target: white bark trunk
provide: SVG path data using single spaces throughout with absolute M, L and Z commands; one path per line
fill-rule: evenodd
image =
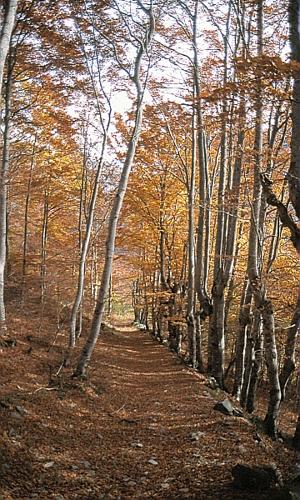
M 139 5 L 148 16 L 149 22 L 146 31 L 145 39 L 141 42 L 136 56 L 133 80 L 135 84 L 137 93 L 137 101 L 134 127 L 128 145 L 127 152 L 119 184 L 110 215 L 106 245 L 105 259 L 100 288 L 94 313 L 90 333 L 81 353 L 79 359 L 74 376 L 84 376 L 97 341 L 100 331 L 105 302 L 110 280 L 114 255 L 116 234 L 118 222 L 133 162 L 142 124 L 144 97 L 146 85 L 146 81 L 142 85 L 141 78 L 141 65 L 143 57 L 146 53 L 149 57 L 148 51 L 150 47 L 155 28 L 155 22 L 152 8 L 145 9 L 139 0 L 138 1 Z
M 272 437 L 277 437 L 277 421 L 281 400 L 281 391 L 279 379 L 278 363 L 275 333 L 274 315 L 271 301 L 265 299 L 263 303 L 262 313 L 264 330 L 265 346 L 265 353 L 270 389 L 268 410 L 264 421 L 267 433 Z
M 89 204 L 88 216 L 85 235 L 83 240 L 80 258 L 78 277 L 77 290 L 71 313 L 70 323 L 70 327 L 69 348 L 73 348 L 75 346 L 76 338 L 76 324 L 78 312 L 82 302 L 84 288 L 85 272 L 86 262 L 90 241 L 93 225 L 95 209 L 98 196 L 99 187 L 107 141 L 107 130 L 105 130 L 103 139 L 101 155 L 97 168 L 90 205 Z
M 5 106 L 3 143 L 2 162 L 0 176 L 0 329 L 6 330 L 6 316 L 4 295 L 5 281 L 5 271 L 7 259 L 7 211 L 8 173 L 10 157 L 10 140 L 11 118 L 11 104 L 12 82 L 12 73 L 11 60 L 9 65 L 5 90 Z
M 4 76 L 4 72 L 5 64 L 9 49 L 10 42 L 15 22 L 18 4 L 18 0 L 6 0 L 5 10 L 3 23 L 1 28 L 0 39 L 0 96 L 2 93 L 3 82 Z
M 196 335 L 195 312 L 195 252 L 194 231 L 195 227 L 194 216 L 195 194 L 195 183 L 196 161 L 196 120 L 195 111 L 193 108 L 192 125 L 192 162 L 188 190 L 188 278 L 187 301 L 187 325 L 189 349 L 189 360 L 191 363 L 193 368 L 196 368 Z
M 1 329 L 6 329 L 6 319 L 4 297 L 5 271 L 7 251 L 7 177 L 9 165 L 10 120 L 10 107 L 11 81 L 11 72 L 9 67 L 6 89 L 5 106 L 4 130 L 2 163 L 0 177 L 0 325 Z M 2 104 L 2 94 L 4 75 L 5 64 L 8 55 L 11 38 L 15 22 L 18 3 L 18 0 L 7 0 L 5 8 L 4 18 L 0 36 L 0 124 L 1 126 Z
M 218 194 L 218 211 L 214 263 L 214 268 L 212 294 L 213 308 L 209 330 L 209 353 L 208 357 L 209 361 L 208 366 L 209 370 L 216 379 L 220 387 L 224 387 L 224 368 L 225 332 L 224 328 L 225 310 L 224 292 L 226 285 L 226 279 L 224 273 L 224 255 L 223 251 L 226 246 L 226 242 L 224 200 L 228 160 L 227 141 L 228 109 L 226 94 L 224 95 L 222 107 L 220 154 L 220 164 Z M 229 3 L 227 16 L 226 29 L 226 35 L 224 38 L 224 69 L 223 86 L 226 87 L 228 79 L 228 49 L 229 31 L 231 16 L 231 3 Z

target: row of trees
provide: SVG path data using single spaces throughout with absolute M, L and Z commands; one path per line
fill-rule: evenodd
M 175 23 L 174 32 L 185 27 L 185 52 L 163 45 L 184 73 L 184 95 L 186 106 L 179 102 L 165 103 L 158 110 L 156 104 L 147 108 L 147 118 L 130 187 L 125 218 L 131 217 L 134 233 L 143 218 L 143 237 L 134 243 L 140 248 L 135 257 L 140 266 L 140 274 L 133 291 L 136 320 L 145 322 L 160 339 L 167 335 L 170 346 L 180 354 L 184 348 L 192 367 L 212 373 L 221 388 L 227 386 L 249 412 L 254 412 L 258 382 L 266 369 L 270 392 L 265 424 L 267 433 L 276 436 L 279 408 L 285 396 L 287 383 L 295 367 L 295 352 L 298 330 L 298 308 L 290 299 L 291 288 L 296 298 L 298 264 L 294 257 L 292 246 L 288 244 L 285 226 L 289 228 L 294 246 L 298 244 L 297 212 L 298 180 L 296 152 L 299 143 L 296 131 L 298 114 L 290 102 L 299 102 L 292 95 L 292 80 L 298 69 L 297 58 L 293 49 L 292 65 L 277 57 L 287 41 L 287 32 L 277 32 L 274 45 L 271 24 L 276 18 L 276 6 L 258 2 L 229 2 L 218 20 L 210 18 L 221 34 L 220 39 L 210 39 L 210 55 L 199 63 L 198 32 L 198 9 L 205 7 L 202 2 L 194 2 L 194 10 L 184 2 L 172 19 Z M 297 5 L 291 2 L 289 6 L 291 43 L 296 44 Z M 211 69 L 211 52 L 218 58 L 219 67 Z M 140 189 L 140 182 L 149 177 L 151 188 Z M 292 163 L 288 145 L 292 139 Z M 289 270 L 289 285 L 285 274 Z M 289 14 L 286 4 L 285 20 Z M 287 285 L 289 292 L 284 296 Z
M 54 3 L 23 0 L 4 2 L 0 44 L 3 143 L 0 195 L 0 317 L 3 329 L 7 327 L 3 293 L 5 277 L 19 281 L 21 302 L 25 305 L 29 288 L 38 277 L 42 311 L 53 293 L 71 309 L 68 362 L 81 331 L 82 313 L 94 309 L 92 324 L 73 375 L 84 376 L 99 334 L 111 285 L 112 267 L 116 243 L 119 256 L 134 270 L 133 303 L 136 321 L 145 323 L 160 340 L 167 338 L 171 348 L 186 356 L 189 363 L 201 372 L 208 371 L 222 388 L 227 387 L 251 413 L 254 409 L 258 382 L 267 372 L 270 394 L 265 422 L 268 433 L 276 437 L 278 412 L 294 367 L 299 318 L 299 299 L 296 306 L 298 265 L 285 226 L 290 230 L 292 242 L 299 253 L 299 115 L 299 65 L 298 0 L 278 6 L 274 0 L 233 0 L 221 2 L 216 12 L 214 1 L 91 1 Z M 126 95 L 127 112 L 121 112 L 120 100 Z M 292 61 L 288 60 L 288 38 L 292 47 Z M 61 273 L 69 278 L 61 284 Z

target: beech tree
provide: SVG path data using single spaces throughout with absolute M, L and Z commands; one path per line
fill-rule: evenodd
M 74 375 L 76 377 L 85 375 L 89 362 L 100 332 L 102 316 L 104 311 L 105 301 L 109 286 L 111 276 L 114 253 L 117 226 L 130 174 L 141 129 L 143 114 L 143 109 L 145 93 L 148 79 L 150 59 L 150 49 L 152 40 L 155 30 L 155 19 L 154 8 L 151 0 L 148 6 L 138 0 L 136 6 L 146 18 L 143 25 L 143 32 L 133 37 L 136 47 L 136 54 L 133 63 L 133 73 L 121 63 L 121 66 L 125 71 L 134 84 L 136 92 L 136 101 L 134 125 L 127 147 L 127 151 L 118 187 L 110 214 L 106 244 L 105 260 L 97 302 L 94 313 L 90 333 L 81 353 Z M 131 35 L 134 28 L 136 31 L 141 22 L 133 20 L 131 13 L 129 19 L 125 17 L 125 25 Z M 117 9 L 121 16 L 123 15 L 117 2 Z M 141 66 L 146 58 L 146 70 Z M 133 27 L 128 26 L 128 22 L 133 22 Z M 117 62 L 119 57 L 116 52 Z M 145 72 L 143 76 L 143 69 Z
M 290 0 L 289 5 L 290 38 L 291 50 L 291 60 L 295 63 L 294 72 L 293 100 L 292 105 L 292 126 L 291 149 L 291 159 L 288 176 L 290 200 L 293 207 L 296 218 L 296 227 L 292 235 L 292 240 L 300 258 L 300 237 L 299 230 L 300 208 L 300 28 L 299 24 L 300 6 L 299 0 Z M 299 314 L 300 286 L 299 288 L 296 312 L 293 318 L 297 327 L 292 328 L 295 336 L 299 333 L 300 322 L 299 321 Z M 300 411 L 294 438 L 294 443 L 297 449 L 300 450 Z M 290 343 L 293 347 L 293 336 Z M 300 386 L 298 382 L 298 398 Z
M 2 330 L 6 330 L 6 319 L 4 297 L 5 275 L 7 244 L 7 179 L 9 163 L 10 118 L 11 106 L 11 64 L 7 72 L 7 82 L 5 96 L 4 122 L 3 148 L 0 179 L 0 325 Z M 5 65 L 7 58 L 17 12 L 18 0 L 8 0 L 4 5 L 4 12 L 0 36 L 0 100 L 2 104 L 2 94 Z M 1 103 L 0 108 L 0 125 L 2 125 L 3 117 L 3 109 Z
M 96 105 L 97 115 L 99 119 L 102 137 L 101 140 L 100 155 L 97 163 L 96 172 L 93 185 L 91 198 L 88 209 L 87 218 L 84 237 L 80 247 L 80 256 L 77 287 L 77 291 L 72 308 L 70 322 L 70 327 L 69 348 L 74 348 L 76 340 L 76 328 L 78 312 L 81 306 L 84 290 L 86 263 L 93 226 L 95 211 L 105 158 L 108 140 L 109 129 L 111 122 L 112 109 L 110 99 L 103 83 L 103 79 L 101 67 L 101 61 L 105 66 L 105 60 L 101 55 L 101 48 L 104 52 L 104 47 L 98 47 L 96 33 L 98 28 L 94 19 L 90 19 L 92 35 L 90 40 L 86 42 L 79 22 L 77 30 L 80 41 L 80 45 L 87 70 L 89 75 L 92 92 Z M 92 44 L 92 55 L 85 45 Z M 88 11 L 86 8 L 85 12 L 89 18 Z
M 3 4 L 4 14 L 2 11 L 2 20 L 0 38 L 0 92 L 2 95 L 2 90 L 4 75 L 5 64 L 9 49 L 12 34 L 15 23 L 17 11 L 18 4 L 18 0 L 8 0 Z

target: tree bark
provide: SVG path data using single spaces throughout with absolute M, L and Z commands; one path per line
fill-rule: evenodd
M 291 202 L 298 220 L 300 219 L 300 28 L 299 24 L 300 8 L 300 0 L 289 0 L 289 7 L 290 40 L 291 48 L 291 59 L 298 63 L 294 70 L 294 82 L 292 108 L 292 127 L 291 150 L 291 159 L 288 176 L 289 184 L 289 193 Z M 294 437 L 294 444 L 297 450 L 300 451 L 300 412 Z M 298 253 L 298 257 L 300 257 L 300 237 L 298 232 L 292 231 L 293 243 L 296 248 Z M 299 333 L 300 323 L 299 318 L 297 318 L 296 328 Z M 300 288 L 299 288 L 297 305 L 299 305 L 300 297 Z M 298 381 L 298 398 L 300 393 L 300 384 Z
M 299 22 L 300 0 L 290 0 L 289 3 L 290 45 L 291 43 L 291 59 L 299 64 L 294 68 L 294 80 L 292 106 L 292 127 L 291 150 L 291 160 L 288 175 L 290 199 L 298 219 L 300 219 L 300 31 Z M 300 253 L 300 248 L 298 250 Z
M 6 92 L 4 104 L 5 108 L 3 145 L 2 162 L 0 176 L 0 331 L 6 329 L 6 318 L 4 294 L 5 276 L 5 271 L 7 252 L 7 189 L 9 161 L 10 128 L 11 112 L 10 108 L 11 104 L 12 70 L 9 63 L 7 78 Z M 0 35 L 0 128 L 2 117 L 2 93 L 4 78 L 4 71 L 16 18 L 18 4 L 18 0 L 7 0 L 5 4 L 4 17 Z
M 187 325 L 189 349 L 189 359 L 193 368 L 196 368 L 196 334 L 195 311 L 195 249 L 194 234 L 195 226 L 194 217 L 195 195 L 195 185 L 196 163 L 196 121 L 195 110 L 193 107 L 192 124 L 192 162 L 190 172 L 190 176 L 188 188 L 188 278 L 187 301 Z M 195 96 L 195 86 L 194 88 L 194 98 Z
M 28 232 L 29 210 L 31 191 L 32 181 L 36 149 L 37 137 L 37 133 L 36 133 L 33 144 L 32 148 L 31 157 L 30 167 L 27 185 L 27 190 L 25 199 L 24 220 L 23 245 L 22 268 L 22 302 L 24 301 L 26 285 L 27 265 L 27 259 L 28 237 Z
M 276 345 L 275 332 L 274 315 L 271 301 L 267 299 L 264 299 L 262 307 L 262 312 L 265 346 L 265 353 L 268 376 L 270 387 L 269 401 L 267 413 L 264 422 L 266 428 L 266 432 L 272 437 L 276 438 L 277 434 L 277 421 L 281 400 L 281 392 L 279 379 L 277 351 Z
M 218 194 L 218 208 L 216 238 L 214 261 L 214 270 L 212 292 L 212 296 L 213 308 L 210 320 L 209 333 L 209 364 L 209 370 L 216 380 L 222 389 L 224 385 L 224 367 L 225 345 L 224 327 L 225 323 L 225 305 L 224 292 L 226 285 L 226 279 L 224 273 L 224 253 L 223 251 L 226 246 L 225 220 L 224 213 L 224 200 L 227 170 L 227 138 L 228 112 L 227 97 L 224 93 L 222 108 L 220 154 L 220 164 Z M 228 7 L 226 26 L 226 33 L 224 37 L 224 67 L 223 86 L 226 87 L 228 80 L 228 49 L 229 31 L 231 15 L 231 1 Z
M 206 146 L 202 112 L 201 91 L 201 87 L 199 71 L 198 48 L 198 41 L 197 36 L 199 1 L 195 0 L 195 5 L 193 19 L 193 79 L 195 91 L 194 108 L 195 106 L 197 121 L 197 145 L 199 172 L 199 207 L 197 233 L 196 262 L 195 271 L 195 285 L 201 309 L 201 318 L 204 319 L 211 314 L 212 310 L 211 301 L 207 292 L 207 278 L 209 262 L 209 220 L 206 216 L 209 211 L 208 202 L 209 197 L 208 194 L 208 166 Z
M 288 328 L 286 341 L 285 343 L 285 347 L 284 362 L 279 376 L 281 391 L 281 396 L 282 402 L 285 397 L 286 389 L 288 382 L 291 376 L 295 369 L 295 354 L 297 341 L 299 333 L 300 313 L 300 291 L 299 291 L 297 307 L 292 319 L 290 327 Z
M 241 301 L 239 315 L 239 329 L 237 338 L 236 342 L 235 353 L 236 362 L 235 360 L 235 373 L 234 380 L 233 395 L 239 400 L 241 400 L 242 389 L 244 382 L 245 359 L 246 347 L 246 340 L 248 337 L 248 331 L 251 326 L 251 306 L 252 294 L 249 281 L 247 278 L 244 286 L 244 290 Z
M 41 294 L 40 298 L 42 306 L 44 305 L 46 282 L 45 284 L 46 274 L 46 267 L 47 249 L 48 233 L 49 211 L 49 197 L 48 190 L 46 187 L 44 194 L 43 222 L 42 223 L 41 246 L 41 251 L 40 274 L 40 286 Z
M 253 350 L 254 348 L 251 370 L 251 372 L 246 399 L 246 409 L 249 413 L 253 413 L 255 406 L 255 401 L 256 393 L 259 377 L 261 371 L 263 358 L 263 350 L 264 338 L 262 330 L 262 321 L 261 316 L 259 311 L 256 311 L 253 323 L 254 337 L 254 343 Z
M 3 85 L 5 64 L 9 50 L 10 43 L 15 23 L 17 11 L 18 3 L 19 0 L 6 0 L 5 4 L 4 17 L 3 23 L 1 28 L 0 39 L 0 95 L 2 95 L 2 89 Z M 1 103 L 0 105 L 0 112 L 1 110 Z
M 4 291 L 5 285 L 5 271 L 7 260 L 7 204 L 8 182 L 8 175 L 10 159 L 10 143 L 11 121 L 12 73 L 13 68 L 11 58 L 8 58 L 7 79 L 5 87 L 4 112 L 4 121 L 3 144 L 2 159 L 0 177 L 0 330 L 6 330 L 6 317 Z

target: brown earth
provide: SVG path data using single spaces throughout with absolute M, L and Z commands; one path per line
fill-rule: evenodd
M 155 342 L 149 334 L 121 325 L 113 330 L 105 330 L 101 336 L 92 360 L 88 381 L 82 382 L 71 380 L 70 371 L 54 376 L 62 358 L 62 346 L 66 341 L 63 335 L 58 337 L 48 353 L 53 338 L 45 328 L 38 332 L 38 312 L 31 311 L 26 314 L 15 310 L 10 316 L 11 334 L 18 341 L 15 347 L 1 349 L 0 400 L 1 433 L 0 446 L 0 499 L 129 499 L 258 499 L 271 498 L 269 494 L 240 492 L 233 489 L 231 470 L 236 463 L 265 464 L 276 463 L 285 478 L 290 473 L 294 463 L 294 453 L 287 444 L 273 441 L 259 432 L 247 418 L 226 416 L 212 408 L 217 401 L 225 398 L 224 393 L 207 388 L 207 379 L 186 367 L 165 347 Z M 285 412 L 284 419 L 287 428 L 295 416 Z

